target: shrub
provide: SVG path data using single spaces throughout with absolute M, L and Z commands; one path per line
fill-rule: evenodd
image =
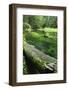
M 27 23 L 24 23 L 23 26 L 23 30 L 27 32 L 31 32 L 31 25 Z

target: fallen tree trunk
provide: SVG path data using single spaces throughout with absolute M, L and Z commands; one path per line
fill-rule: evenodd
M 24 41 L 24 46 L 23 50 L 25 55 L 27 58 L 28 61 L 29 59 L 29 62 L 34 64 L 34 65 L 40 73 L 46 73 L 53 72 L 57 72 L 57 60 L 54 58 L 50 56 L 45 54 L 39 50 L 37 49 L 32 45 L 30 45 Z

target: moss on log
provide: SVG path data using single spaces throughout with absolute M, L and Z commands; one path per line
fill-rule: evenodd
M 50 56 L 45 54 L 39 50 L 37 49 L 32 45 L 31 45 L 24 41 L 24 46 L 23 50 L 25 54 L 25 56 L 29 59 L 26 59 L 30 61 L 29 62 L 34 64 L 34 65 L 40 73 L 46 73 L 53 72 L 57 72 L 57 60 L 54 58 Z

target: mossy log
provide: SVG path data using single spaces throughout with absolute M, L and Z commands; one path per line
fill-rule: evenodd
M 27 61 L 34 64 L 34 65 L 40 73 L 48 73 L 53 72 L 51 73 L 56 72 L 57 72 L 57 60 L 54 58 L 50 56 L 45 54 L 41 51 L 37 49 L 32 45 L 31 45 L 24 41 L 24 45 L 23 50 L 25 54 L 25 56 L 28 58 L 26 59 L 30 61 Z

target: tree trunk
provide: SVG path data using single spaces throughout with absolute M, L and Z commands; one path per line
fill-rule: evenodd
M 50 73 L 57 72 L 57 60 L 54 58 L 50 56 L 45 54 L 39 50 L 34 47 L 34 46 L 29 44 L 24 41 L 24 46 L 23 50 L 25 54 L 25 57 L 29 58 L 26 60 L 30 60 L 27 62 L 33 63 L 33 64 L 40 73 Z

